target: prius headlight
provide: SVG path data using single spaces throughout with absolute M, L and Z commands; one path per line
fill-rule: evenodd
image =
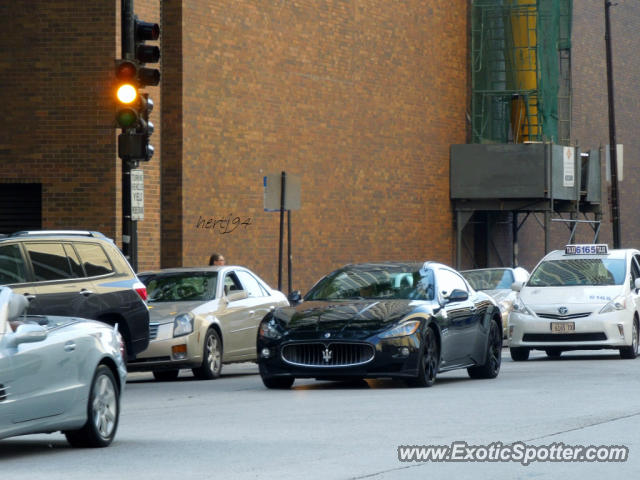
M 173 336 L 176 337 L 186 335 L 193 332 L 194 326 L 194 315 L 190 312 L 186 313 L 180 314 L 174 318 L 174 323 Z
M 384 332 L 379 335 L 380 338 L 389 338 L 407 336 L 412 334 L 416 332 L 420 325 L 420 320 L 412 320 L 414 321 L 409 321 L 396 326 Z
M 599 313 L 608 313 L 616 311 L 624 310 L 626 307 L 626 300 L 624 296 L 620 296 L 615 298 L 609 302 L 603 307 Z
M 533 316 L 533 314 L 531 310 L 527 307 L 519 296 L 514 300 L 512 307 L 512 310 L 520 314 L 525 315 Z

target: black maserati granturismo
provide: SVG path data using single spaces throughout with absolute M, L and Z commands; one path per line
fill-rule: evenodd
M 411 386 L 428 387 L 433 384 L 438 373 L 466 367 L 470 378 L 495 378 L 500 371 L 502 342 L 501 314 L 496 302 L 486 294 L 474 290 L 458 272 L 445 265 L 433 262 L 386 262 L 348 265 L 330 273 L 317 282 L 303 298 L 292 296 L 292 306 L 277 308 L 263 319 L 258 330 L 257 346 L 259 370 L 264 384 L 269 388 L 290 388 L 297 377 L 333 380 L 372 378 L 402 378 Z

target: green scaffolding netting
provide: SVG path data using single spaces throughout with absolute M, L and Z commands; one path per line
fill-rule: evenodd
M 504 143 L 530 141 L 550 141 L 556 143 L 565 143 L 569 141 L 570 111 L 570 69 L 569 60 L 571 29 L 572 0 L 474 0 L 471 7 L 472 32 L 471 37 L 472 93 L 471 115 L 472 119 L 472 143 Z

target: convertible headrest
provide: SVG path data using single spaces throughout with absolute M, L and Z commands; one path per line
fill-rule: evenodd
M 8 320 L 12 321 L 17 319 L 25 312 L 29 305 L 29 302 L 25 296 L 19 294 L 11 293 L 9 298 L 8 307 Z

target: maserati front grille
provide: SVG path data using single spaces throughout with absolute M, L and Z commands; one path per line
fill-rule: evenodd
M 369 344 L 363 343 L 332 342 L 330 343 L 294 343 L 285 345 L 282 350 L 282 359 L 287 363 L 299 366 L 322 367 L 340 367 L 355 366 L 365 364 L 373 360 L 375 353 L 373 346 Z

